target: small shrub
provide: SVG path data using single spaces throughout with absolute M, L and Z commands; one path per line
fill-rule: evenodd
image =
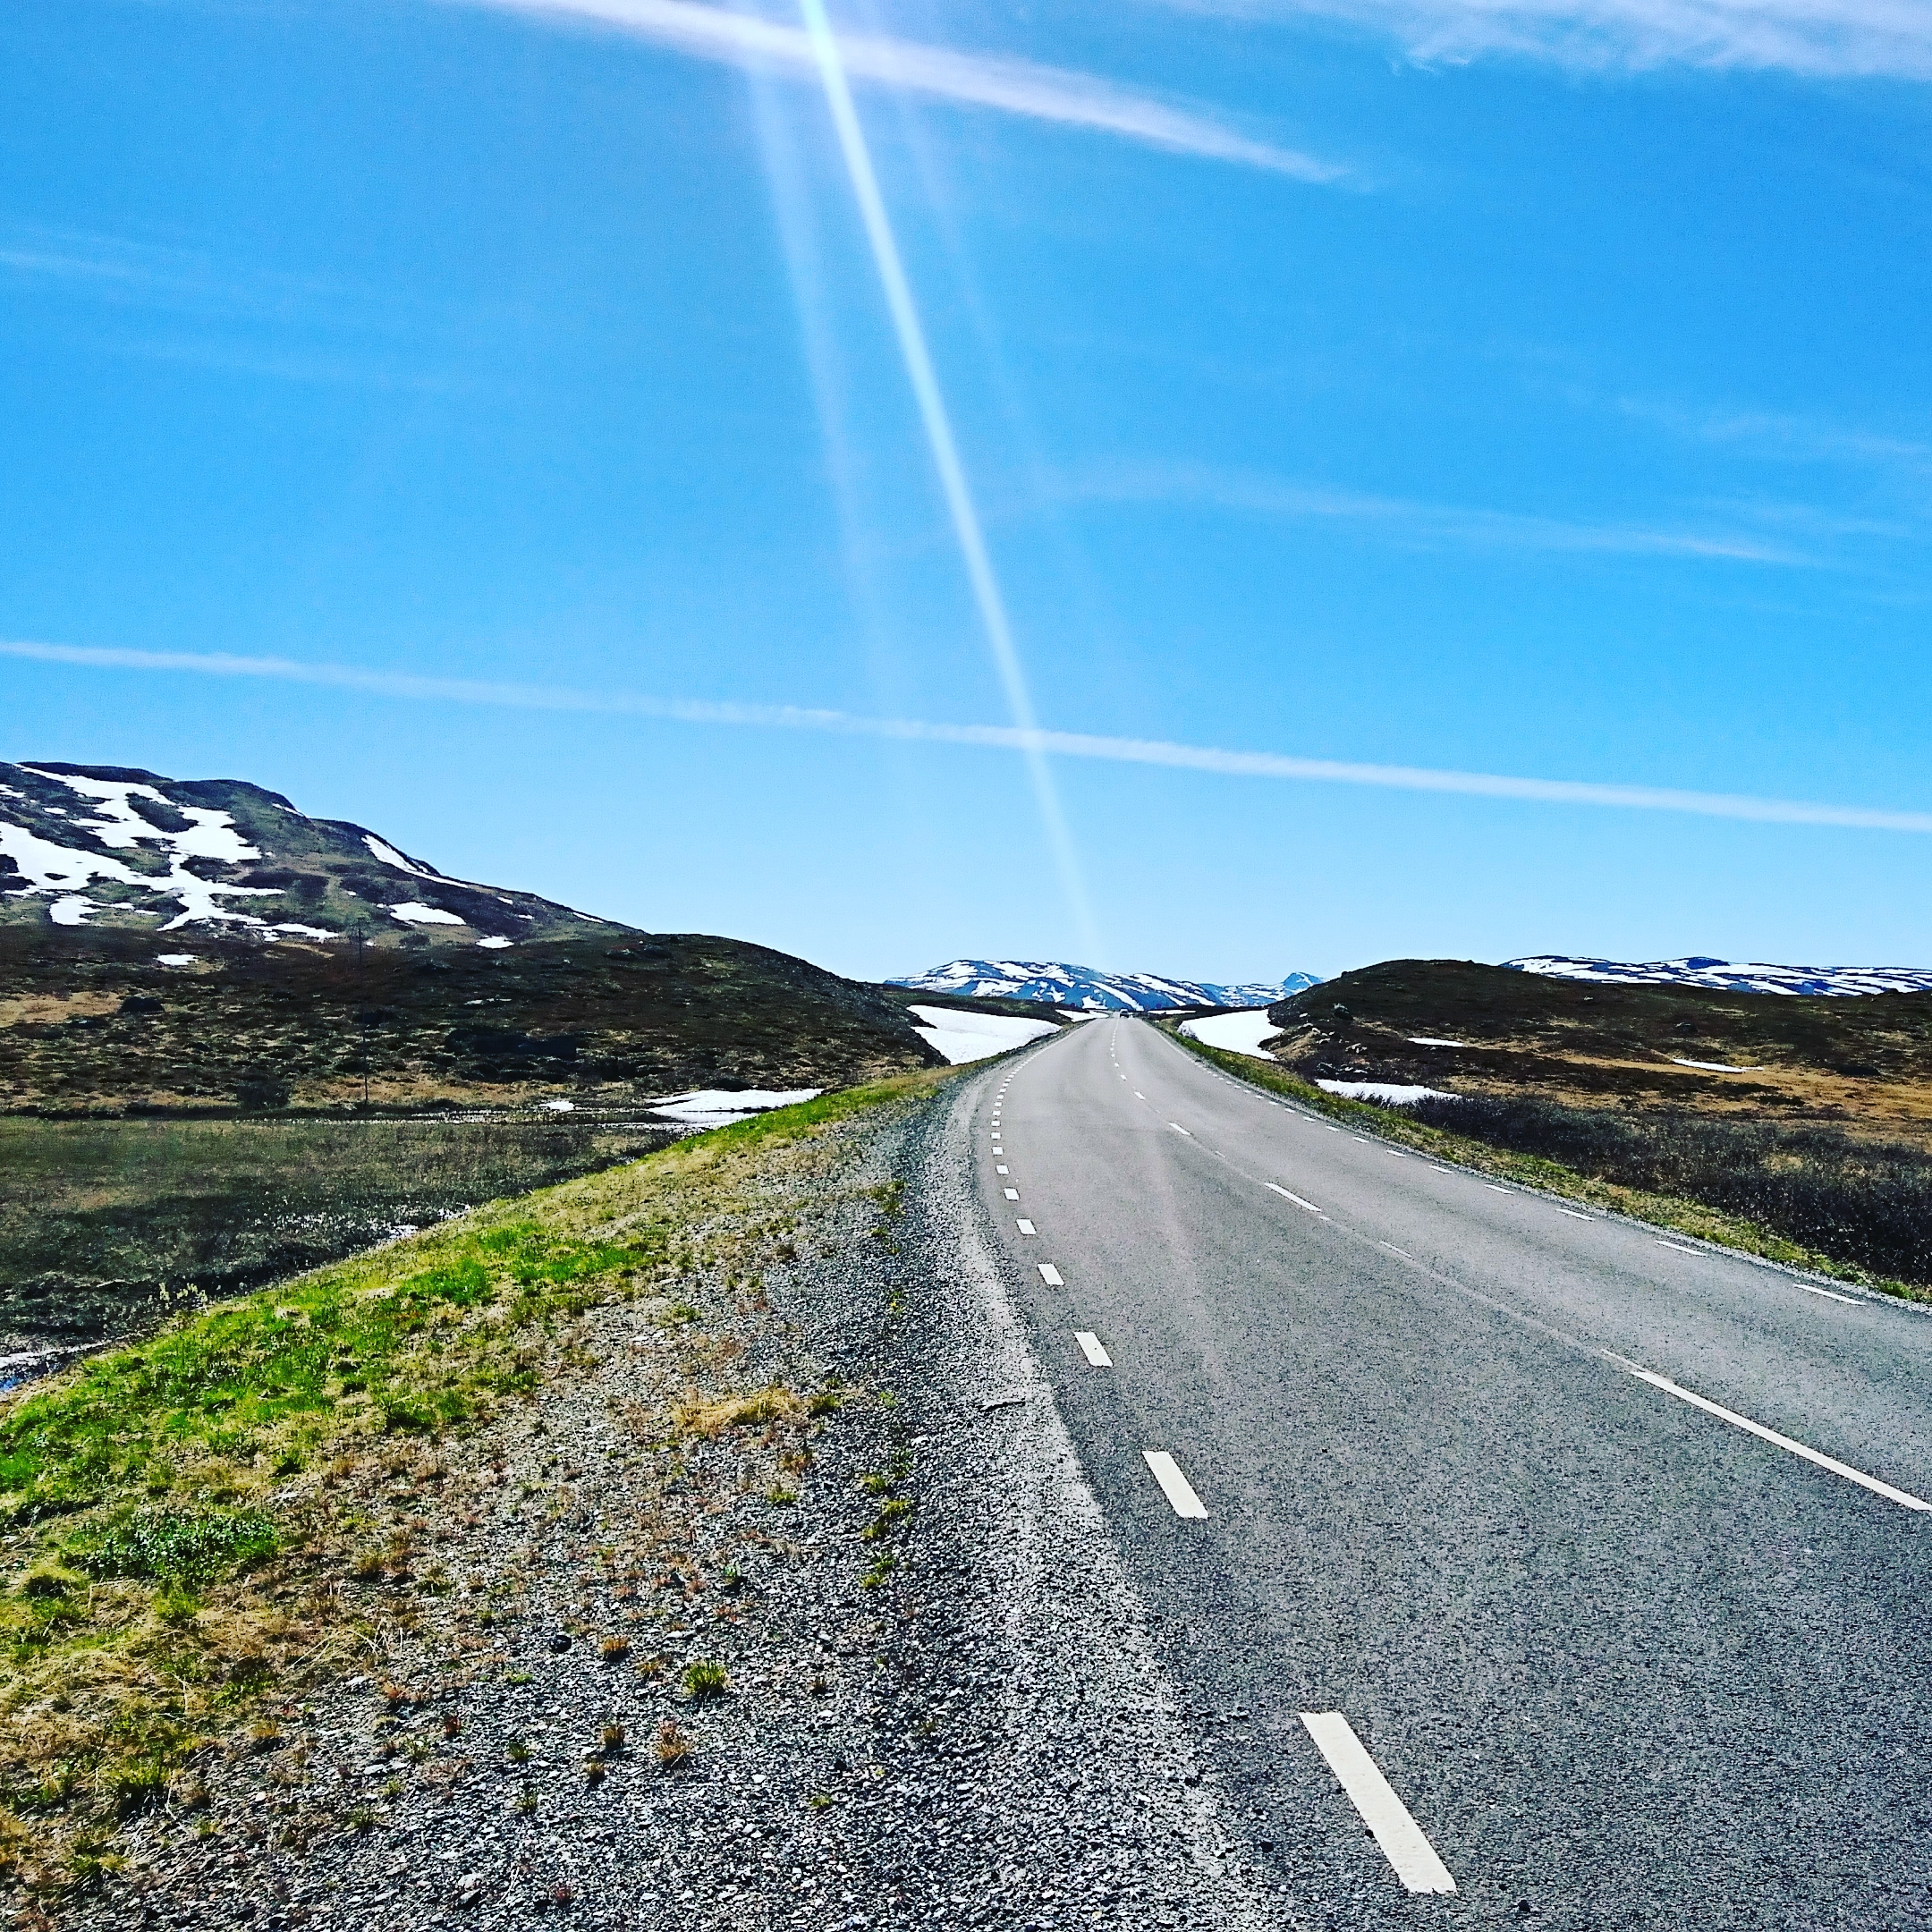
M 666 1769 L 673 1769 L 685 1762 L 691 1754 L 692 1745 L 689 1737 L 674 1720 L 667 1717 L 660 1722 L 655 1745 L 655 1752 L 660 1765 Z
M 710 1660 L 692 1660 L 682 1674 L 682 1683 L 685 1694 L 696 1702 L 723 1695 L 730 1684 L 728 1672 L 723 1664 Z
M 603 1725 L 600 1734 L 600 1748 L 606 1755 L 614 1755 L 622 1751 L 626 1739 L 625 1728 L 621 1723 L 612 1722 Z
M 605 1663 L 614 1665 L 623 1662 L 630 1654 L 631 1645 L 627 1639 L 617 1635 L 611 1635 L 603 1639 L 599 1645 L 599 1655 Z

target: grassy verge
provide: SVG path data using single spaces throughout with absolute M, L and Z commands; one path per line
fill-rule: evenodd
M 1511 1150 L 1408 1117 L 1402 1111 L 1334 1096 L 1271 1063 L 1209 1046 L 1167 1028 L 1183 1048 L 1249 1084 L 1290 1097 L 1325 1115 L 1444 1160 L 1722 1246 L 1911 1301 L 1932 1302 L 1932 1291 L 1836 1259 L 1758 1223 L 1681 1195 L 1656 1192 L 1589 1176 L 1546 1157 Z
M 595 1366 L 571 1336 L 584 1311 L 615 1300 L 656 1301 L 667 1323 L 689 1321 L 699 1282 L 737 1285 L 795 1252 L 798 1196 L 759 1185 L 777 1150 L 813 1142 L 857 1114 L 931 1089 L 943 1071 L 843 1092 L 679 1143 L 642 1161 L 479 1210 L 424 1234 L 196 1315 L 0 1402 L 0 1874 L 47 1894 L 88 1883 L 114 1860 L 116 1824 L 149 1806 L 203 1804 L 208 1754 L 272 1749 L 275 1703 L 376 1656 L 377 1619 L 407 1620 L 411 1595 L 452 1588 L 429 1552 L 412 1547 L 404 1516 L 420 1516 L 449 1474 L 441 1445 L 539 1394 L 547 1380 Z

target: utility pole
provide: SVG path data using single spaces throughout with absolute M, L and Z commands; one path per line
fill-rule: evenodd
M 356 981 L 357 1015 L 360 1033 L 362 1088 L 361 1106 L 366 1113 L 369 1106 L 369 1018 L 367 1001 L 365 961 L 366 927 L 359 922 L 353 931 L 357 968 Z

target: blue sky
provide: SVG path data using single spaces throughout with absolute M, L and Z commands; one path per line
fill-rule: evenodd
M 0 753 L 253 778 L 318 814 L 356 818 L 452 872 L 529 887 L 653 928 L 733 933 L 869 977 L 989 953 L 1239 979 L 1416 953 L 1499 959 L 1530 950 L 1920 965 L 1932 959 L 1927 543 L 1932 533 L 1932 21 L 1880 0 L 1263 0 L 832 8 L 829 26 L 858 140 L 841 143 L 809 14 L 657 1 L 16 0 L 0 21 L 0 639 L 50 652 L 0 656 Z M 1592 802 L 1590 786 L 1804 801 L 1903 819 L 1898 828 Z M 1522 798 L 1429 788 L 1435 772 L 1572 783 L 1585 793 Z M 1227 770 L 1219 750 L 1425 774 Z M 1077 757 L 1014 749 L 1030 723 L 1088 738 Z M 914 311 L 894 321 L 879 250 L 894 250 Z M 854 181 L 875 181 L 886 230 L 867 229 Z M 922 411 L 908 368 L 923 344 L 936 387 Z M 961 493 L 945 490 L 935 435 L 957 452 Z

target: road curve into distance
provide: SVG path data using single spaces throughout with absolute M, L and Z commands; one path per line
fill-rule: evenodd
M 1186 1704 L 1212 1741 L 1239 1857 L 1287 1886 L 1295 1916 L 1310 1926 L 1932 1927 L 1932 1318 L 1906 1306 L 1833 1291 L 1392 1148 L 1227 1078 L 1139 1020 L 1096 1019 L 981 1074 L 973 1158 L 1049 1380 Z

